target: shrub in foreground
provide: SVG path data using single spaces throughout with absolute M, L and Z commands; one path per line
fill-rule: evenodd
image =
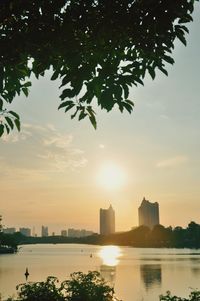
M 183 298 L 176 296 L 172 296 L 170 292 L 169 291 L 165 294 L 167 295 L 161 295 L 160 297 L 160 301 L 200 301 L 200 291 L 195 291 L 191 292 L 188 299 L 187 298 Z
M 17 288 L 18 291 L 16 299 L 10 298 L 4 301 L 119 301 L 114 295 L 114 289 L 108 285 L 102 278 L 99 272 L 95 271 L 91 271 L 86 274 L 80 272 L 76 272 L 71 275 L 69 280 L 63 281 L 61 284 L 56 277 L 49 277 L 43 282 L 38 282 L 32 283 L 30 282 L 18 285 Z M 174 296 L 168 291 L 165 295 L 161 295 L 158 299 L 161 301 L 200 301 L 200 291 L 195 291 L 191 292 L 188 298 L 182 298 L 175 295 Z
M 38 282 L 32 283 L 30 282 L 18 285 L 17 289 L 18 291 L 17 295 L 17 299 L 10 298 L 5 301 L 113 301 L 117 299 L 114 296 L 114 289 L 108 285 L 106 283 L 101 277 L 99 272 L 93 271 L 92 273 L 91 271 L 86 274 L 80 272 L 76 272 L 71 275 L 69 280 L 64 281 L 59 284 L 57 277 L 48 277 L 46 281 L 42 282 Z

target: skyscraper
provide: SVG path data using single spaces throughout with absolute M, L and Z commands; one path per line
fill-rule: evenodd
M 115 213 L 111 205 L 110 206 L 108 209 L 100 209 L 100 234 L 105 235 L 110 234 L 115 232 Z
M 152 229 L 154 226 L 159 224 L 159 205 L 157 202 L 153 203 L 152 203 L 144 198 L 143 198 L 142 202 L 139 208 L 138 207 L 139 222 L 139 226 L 143 225 L 147 226 Z
M 42 226 L 41 229 L 41 236 L 43 237 L 47 237 L 48 235 L 48 227 L 46 226 Z

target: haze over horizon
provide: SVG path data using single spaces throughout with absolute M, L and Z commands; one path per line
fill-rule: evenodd
M 52 231 L 68 228 L 83 228 L 95 231 L 99 231 L 99 208 L 106 208 L 112 203 L 116 216 L 116 231 L 128 230 L 132 227 L 138 225 L 138 208 L 144 196 L 149 200 L 153 202 L 157 201 L 160 206 L 160 223 L 166 226 L 185 226 L 192 220 L 200 224 L 200 161 L 199 157 L 200 143 L 200 105 L 199 101 L 200 89 L 199 80 L 200 60 L 198 59 L 200 47 L 199 29 L 200 25 L 200 13 L 196 4 L 196 10 L 194 14 L 194 22 L 189 25 L 190 32 L 187 38 L 187 48 L 177 41 L 173 56 L 175 62 L 174 66 L 168 66 L 168 77 L 158 72 L 154 82 L 147 76 L 144 87 L 132 87 L 130 98 L 135 102 L 133 114 L 121 113 L 116 109 L 110 113 L 102 112 L 97 108 L 97 117 L 98 127 L 95 132 L 88 120 L 79 121 L 70 119 L 70 115 L 57 110 L 59 103 L 59 82 L 50 82 L 50 72 L 43 78 L 35 80 L 28 99 L 22 96 L 18 97 L 10 107 L 21 115 L 22 129 L 20 133 L 14 132 L 10 135 L 0 140 L 1 192 L 0 213 L 3 217 L 3 223 L 9 227 L 35 227 L 37 233 L 42 225 L 48 225 Z

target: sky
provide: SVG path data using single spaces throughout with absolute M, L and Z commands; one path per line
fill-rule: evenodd
M 138 209 L 143 197 L 153 202 L 158 201 L 160 208 L 160 223 L 166 226 L 186 226 L 191 220 L 200 223 L 200 105 L 199 97 L 200 93 L 199 71 L 200 67 L 199 53 L 200 49 L 200 38 L 199 34 L 200 22 L 199 3 L 193 16 L 195 21 L 189 25 L 190 32 L 187 38 L 187 48 L 177 41 L 173 55 L 176 64 L 167 67 L 168 77 L 158 72 L 154 82 L 147 75 L 144 87 L 132 87 L 130 93 L 130 97 L 135 103 L 133 114 L 125 113 L 121 114 L 116 108 L 109 113 L 97 110 L 98 129 L 95 131 L 87 119 L 82 121 L 71 120 L 69 115 L 58 109 L 60 92 L 58 88 L 59 82 L 50 82 L 50 72 L 43 78 L 33 80 L 33 84 L 28 98 L 21 96 L 16 98 L 10 108 L 20 114 L 22 123 L 22 129 L 20 133 L 16 131 L 0 140 L 0 209 L 5 227 L 24 227 L 35 228 L 36 233 L 40 234 L 41 225 L 49 225 L 49 231 L 59 234 L 61 229 L 73 228 L 99 231 L 99 208 L 108 208 L 111 203 L 115 211 L 117 231 L 124 231 L 138 225 Z

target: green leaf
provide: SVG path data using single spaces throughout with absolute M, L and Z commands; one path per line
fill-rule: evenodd
M 134 78 L 134 82 L 135 81 L 141 84 L 142 85 L 144 85 L 143 81 L 139 78 Z
M 3 106 L 3 101 L 0 97 L 0 110 L 2 110 Z
M 20 119 L 19 115 L 13 111 L 9 111 L 7 112 L 16 118 L 16 119 Z
M 79 108 L 76 108 L 76 109 L 75 113 L 71 115 L 71 119 L 75 118 L 75 117 L 77 114 L 79 110 Z
M 15 119 L 14 122 L 18 130 L 19 132 L 20 130 L 20 120 L 19 119 Z
M 161 70 L 166 76 L 168 76 L 168 72 L 162 67 L 160 66 L 158 67 L 160 71 Z
M 134 105 L 133 101 L 132 101 L 128 99 L 126 99 L 125 102 L 127 102 L 129 104 L 133 107 L 134 107 Z
M 155 79 L 155 74 L 156 76 L 154 68 L 150 66 L 148 67 L 148 71 L 153 80 Z
M 63 102 L 59 105 L 58 109 L 71 105 L 74 105 L 72 107 L 75 105 L 73 101 L 68 101 L 70 100 Z
M 84 110 L 83 109 L 80 113 L 78 120 L 80 121 L 81 120 L 85 118 L 88 114 L 84 112 L 86 111 Z
M 114 86 L 113 89 L 114 94 L 117 100 L 120 100 L 122 96 L 122 89 L 120 85 L 116 85 L 118 86 Z
M 12 119 L 6 116 L 5 119 L 12 130 L 14 127 L 14 125 Z
M 28 97 L 28 89 L 23 87 L 22 90 L 26 97 Z
M 4 125 L 6 129 L 7 134 L 9 134 L 10 130 L 10 129 L 7 124 L 4 124 Z
M 32 86 L 31 82 L 27 82 L 22 86 L 24 87 L 28 87 Z
M 76 94 L 74 90 L 75 89 L 64 89 L 61 95 L 60 96 L 61 100 L 63 100 L 67 97 L 71 98 L 76 96 Z
M 68 105 L 65 110 L 65 112 L 69 111 L 71 109 L 76 105 L 74 104 L 70 104 L 72 105 Z
M 125 109 L 131 114 L 131 113 L 133 109 L 132 105 L 129 104 L 125 102 L 122 103 Z
M 3 124 L 0 124 L 0 138 L 2 136 L 4 132 L 4 128 Z
M 92 114 L 92 116 L 91 114 L 89 118 L 90 120 L 90 121 L 92 124 L 95 130 L 96 128 L 97 130 L 97 124 L 96 119 L 94 114 Z
M 118 106 L 121 113 L 122 113 L 124 109 L 123 105 L 120 101 L 118 104 Z
M 164 56 L 164 60 L 169 63 L 172 64 L 174 64 L 174 59 L 169 56 L 165 55 Z
M 127 97 L 128 99 L 129 93 L 129 89 L 127 85 L 123 85 L 124 93 L 125 100 Z
M 59 71 L 57 69 L 53 74 L 51 78 L 51 80 L 56 80 L 57 79 L 59 75 Z
M 184 36 L 184 32 L 178 31 L 177 34 L 178 39 L 186 46 L 187 43 L 185 37 Z

